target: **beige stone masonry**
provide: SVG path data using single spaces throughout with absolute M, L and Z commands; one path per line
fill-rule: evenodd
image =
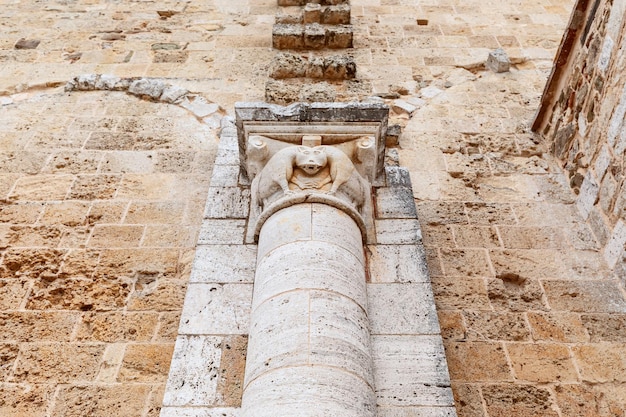
M 11 267 L 11 276 L 0 276 L 0 350 L 7 367 L 0 367 L 0 413 L 15 416 L 158 416 L 166 384 L 160 351 L 170 352 L 176 340 L 184 296 L 183 282 L 218 284 L 252 283 L 255 255 L 249 244 L 237 249 L 230 243 L 197 246 L 207 259 L 190 270 L 210 184 L 208 179 L 214 159 L 223 164 L 238 155 L 237 147 L 218 150 L 217 134 L 185 110 L 113 91 L 62 92 L 64 84 L 82 74 L 111 74 L 121 78 L 156 78 L 196 93 L 232 114 L 235 101 L 263 101 L 273 57 L 271 33 L 279 9 L 275 0 L 121 2 L 0 0 L 0 197 L 0 268 Z M 401 320 L 378 316 L 378 326 L 388 325 L 391 332 L 415 326 L 419 296 L 409 292 L 422 294 L 423 268 L 409 266 L 408 258 L 423 257 L 429 268 L 459 416 L 607 416 L 624 414 L 624 383 L 616 373 L 625 350 L 623 292 L 608 263 L 618 251 L 604 249 L 609 241 L 619 242 L 613 209 L 622 204 L 614 151 L 606 143 L 579 142 L 588 147 L 575 170 L 583 176 L 561 176 L 561 167 L 548 152 L 551 142 L 528 132 L 575 2 L 568 0 L 528 2 L 352 0 L 353 48 L 348 52 L 358 66 L 358 79 L 326 82 L 336 88 L 331 100 L 384 102 L 391 107 L 390 124 L 404 125 L 397 152 L 411 179 L 426 253 L 410 245 L 368 247 L 371 285 L 398 285 L 378 294 L 400 294 L 414 301 L 407 318 L 399 304 L 393 305 Z M 596 14 L 606 26 L 591 24 L 589 45 L 581 45 L 581 60 L 598 50 L 571 102 L 584 116 L 571 119 L 591 137 L 606 138 L 624 87 L 606 80 L 619 73 L 622 3 L 614 0 L 610 15 L 602 0 Z M 14 366 L 39 372 L 36 362 L 24 363 L 21 348 L 33 359 L 36 349 L 49 351 L 56 344 L 105 348 L 80 351 L 99 354 L 102 364 L 92 381 L 34 382 L 11 381 Z M 203 338 L 208 358 L 220 358 L 218 387 L 225 399 L 209 411 L 191 406 L 179 414 L 188 417 L 236 417 L 246 339 L 242 334 L 218 335 L 223 347 L 216 348 L 211 334 L 185 336 L 192 342 Z M 146 225 L 141 246 L 130 248 L 89 248 L 85 246 L 94 225 Z M 282 79 L 270 83 L 271 97 L 296 97 L 303 101 L 330 97 L 330 89 L 311 84 L 301 92 Z M 493 357 L 496 367 L 504 354 L 508 371 L 489 376 L 458 360 L 462 353 Z M 451 407 L 409 406 L 399 408 L 379 407 L 381 416 L 445 415 Z M 183 200 L 186 205 L 179 220 L 125 222 L 130 210 L 157 215 L 172 202 L 172 215 Z M 484 71 L 488 53 L 501 47 L 511 59 L 510 72 L 497 74 Z M 231 188 L 223 198 L 238 211 L 227 236 L 246 230 L 240 207 L 247 196 Z M 543 356 L 519 356 L 549 346 L 549 374 L 518 375 L 518 369 L 544 369 Z M 68 196 L 58 200 L 6 200 L 15 190 L 22 195 L 58 197 L 73 177 Z M 389 333 L 376 346 L 422 346 L 415 337 L 401 344 Z M 218 230 L 227 224 L 224 211 L 208 205 Z M 452 256 L 460 252 L 483 276 L 453 262 Z M 571 193 L 589 173 L 586 189 L 591 202 Z M 586 118 L 592 102 L 606 103 L 591 123 Z M 607 75 L 600 97 L 592 73 Z M 98 382 L 97 378 L 116 378 L 124 362 L 124 381 Z M 136 359 L 144 347 L 153 349 L 142 365 Z M 615 144 L 619 142 L 620 117 L 614 117 Z M 421 356 L 403 357 L 403 363 L 420 364 Z M 72 356 L 58 367 L 76 369 Z M 178 412 L 167 406 L 162 412 L 169 417 Z M 570 113 L 558 118 L 568 127 Z M 220 127 L 210 114 L 205 122 Z M 404 383 L 416 372 L 406 371 Z

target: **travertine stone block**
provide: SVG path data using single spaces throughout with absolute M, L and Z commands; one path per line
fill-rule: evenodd
M 198 243 L 203 244 L 242 244 L 244 241 L 245 225 L 245 220 L 232 220 L 208 219 L 203 222 L 198 240 Z
M 382 407 L 378 406 L 378 417 L 457 417 L 455 406 L 426 407 L 422 406 L 412 407 L 408 407 L 404 406 L 400 407 Z
M 365 295 L 365 281 L 354 281 L 354 277 L 362 275 L 363 264 L 348 251 L 336 245 L 329 245 L 325 242 L 295 242 L 286 247 L 271 252 L 258 264 L 255 284 L 258 288 L 254 296 L 254 308 L 270 298 L 274 294 L 301 289 L 319 289 L 336 292 L 352 299 L 365 309 L 367 302 Z M 294 258 L 301 257 L 303 253 L 307 253 L 307 257 L 299 262 L 300 269 L 285 269 L 283 265 Z
M 282 52 L 277 54 L 276 54 L 271 63 L 270 70 L 270 77 L 277 79 L 293 78 L 298 77 L 303 77 L 307 70 L 307 66 L 310 65 L 304 57 L 296 54 Z
M 211 180 L 211 187 L 234 187 L 238 186 L 238 182 L 239 166 L 235 165 L 215 165 L 212 173 Z
M 246 362 L 246 384 L 263 374 L 283 367 L 302 366 L 308 363 L 310 353 L 309 340 L 310 336 L 309 327 L 309 313 L 310 291 L 292 291 L 285 293 L 280 293 L 256 307 L 252 316 L 250 326 L 250 337 Z
M 406 168 L 401 167 L 389 166 L 385 166 L 385 170 L 387 185 L 389 187 L 400 187 L 411 188 L 411 182 L 409 172 Z
M 240 408 L 209 407 L 162 407 L 160 417 L 240 417 Z
M 258 259 L 261 259 L 274 249 L 291 242 L 301 240 L 312 240 L 311 209 L 310 205 L 303 204 L 290 207 L 290 210 L 281 210 L 274 214 L 268 221 L 272 225 L 265 228 L 266 232 L 262 230 L 263 236 L 259 238 L 258 251 Z M 292 225 L 291 229 L 276 227 L 287 222 Z
M 97 374 L 104 354 L 105 344 L 47 343 L 30 343 L 21 346 L 20 355 L 14 368 L 11 378 L 11 382 L 33 383 L 44 382 L 49 383 L 57 381 L 66 383 L 71 382 L 93 380 Z
M 375 335 L 407 334 L 438 335 L 440 331 L 432 291 L 429 283 L 421 283 L 417 284 L 368 284 L 367 290 L 371 333 Z
M 380 244 L 367 246 L 368 254 L 368 260 L 370 279 L 371 283 L 412 283 L 429 282 L 429 275 L 425 252 L 423 246 L 419 245 L 385 245 Z
M 216 394 L 220 364 L 222 336 L 179 336 L 176 342 L 163 404 L 165 406 L 188 406 L 213 405 L 217 400 Z
M 417 213 L 412 190 L 407 187 L 386 187 L 376 189 L 376 217 L 380 219 L 404 218 L 408 219 L 411 218 L 413 219 L 417 217 Z
M 243 189 L 239 187 L 210 187 L 207 199 L 206 209 L 204 214 L 205 218 L 244 219 L 248 216 L 250 200 L 250 194 L 249 189 Z
M 626 312 L 626 301 L 621 295 L 618 283 L 614 281 L 571 281 L 557 280 L 559 281 L 544 280 L 543 283 L 548 302 L 552 310 L 563 311 L 622 313 Z
M 374 404 L 375 400 L 371 386 L 353 374 L 330 368 L 309 366 L 294 368 L 283 368 L 266 374 L 251 382 L 247 388 L 242 406 L 242 416 L 268 417 L 285 416 L 316 416 L 320 415 L 354 417 L 374 416 L 376 412 Z M 273 385 L 271 390 L 266 388 Z
M 341 210 L 327 205 L 306 203 L 293 205 L 276 212 L 264 223 L 259 236 L 259 249 L 242 405 L 243 416 L 284 415 L 317 416 L 321 413 L 362 417 L 375 415 L 372 372 L 365 290 L 365 271 L 360 230 L 353 219 Z
M 382 336 L 372 336 L 372 352 L 374 363 L 377 402 L 378 406 L 453 406 L 453 399 L 449 381 L 444 349 L 439 336 L 423 336 L 396 335 Z
M 421 242 L 421 230 L 417 219 L 383 219 L 379 220 L 375 220 L 377 240 L 378 244 L 413 244 Z
M 256 246 L 252 245 L 203 245 L 196 248 L 196 254 L 189 282 L 196 283 L 202 282 L 207 283 L 253 283 L 256 263 Z
M 558 380 L 563 383 L 570 382 L 577 382 L 578 376 L 571 359 L 571 352 L 567 347 L 561 344 L 548 344 L 508 343 L 507 349 L 511 363 L 517 379 L 534 382 L 547 383 Z
M 249 320 L 252 294 L 252 284 L 222 284 L 194 283 L 189 285 L 182 313 L 179 334 L 200 335 L 223 334 L 246 334 Z
M 311 236 L 314 241 L 333 243 L 349 251 L 362 264 L 364 264 L 364 259 L 361 232 L 355 222 L 344 212 L 333 207 L 323 204 L 311 204 L 311 230 L 312 228 Z

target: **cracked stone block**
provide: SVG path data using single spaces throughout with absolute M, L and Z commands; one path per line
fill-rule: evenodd
M 486 65 L 491 71 L 498 73 L 506 72 L 509 71 L 511 63 L 508 56 L 504 50 L 500 48 L 490 52 L 487 60 Z

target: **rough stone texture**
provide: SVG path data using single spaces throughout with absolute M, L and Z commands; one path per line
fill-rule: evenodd
M 490 52 L 486 64 L 487 68 L 496 73 L 500 73 L 509 71 L 511 63 L 509 58 L 506 53 L 502 48 L 499 48 Z
M 576 7 L 578 15 L 573 15 L 568 36 L 563 39 L 558 62 L 563 64 L 568 60 L 568 64 L 554 70 L 545 91 L 533 128 L 551 141 L 551 150 L 568 174 L 570 185 L 577 195 L 576 206 L 587 221 L 601 246 L 607 264 L 619 274 L 622 266 L 626 261 L 626 213 L 624 203 L 626 192 L 624 185 L 624 151 L 626 147 L 626 134 L 624 128 L 626 109 L 626 85 L 621 75 L 626 49 L 623 33 L 625 4 L 622 0 L 613 5 L 609 1 L 595 4 L 590 14 L 591 6 L 579 1 Z M 573 42 L 578 35 L 580 42 Z M 585 13 L 585 18 L 576 18 Z
M 154 339 L 163 344 L 173 343 L 183 298 L 168 310 L 122 311 L 130 293 L 141 293 L 142 301 L 157 296 L 155 280 L 185 281 L 193 258 L 192 243 L 126 249 L 88 249 L 85 246 L 94 224 L 122 224 L 131 200 L 185 200 L 191 195 L 180 223 L 169 224 L 179 230 L 177 224 L 198 232 L 217 138 L 201 128 L 188 110 L 170 111 L 168 106 L 99 87 L 107 91 L 62 92 L 64 84 L 82 74 L 114 74 L 115 78 L 164 78 L 168 83 L 199 93 L 231 113 L 235 102 L 264 99 L 276 2 L 4 2 L 0 13 L 6 23 L 0 36 L 0 308 L 23 328 L 1 327 L 8 362 L 23 343 L 146 343 L 155 316 Z M 528 133 L 526 128 L 539 106 L 539 98 L 573 7 L 573 1 L 487 3 L 471 0 L 459 4 L 441 0 L 417 2 L 352 1 L 354 58 L 359 68 L 359 83 L 345 85 L 353 100 L 390 92 L 389 84 L 405 86 L 411 95 L 424 101 L 410 118 L 392 115 L 403 126 L 399 163 L 410 170 L 445 343 L 473 343 L 473 348 L 506 345 L 526 336 L 518 315 L 527 318 L 531 338 L 523 343 L 548 343 L 557 349 L 586 346 L 592 337 L 595 353 L 616 355 L 623 326 L 607 318 L 622 315 L 563 302 L 556 311 L 543 291 L 525 301 L 518 287 L 495 277 L 446 275 L 441 255 L 457 249 L 483 250 L 490 268 L 494 252 L 530 281 L 542 284 L 555 278 L 521 258 L 544 262 L 527 252 L 551 250 L 545 269 L 559 273 L 561 292 L 583 277 L 587 289 L 607 280 L 617 296 L 617 282 L 604 262 L 602 229 L 596 225 L 603 222 L 607 243 L 626 201 L 616 151 L 622 150 L 623 86 L 609 74 L 621 74 L 624 47 L 618 41 L 624 2 L 616 1 L 605 30 L 611 38 L 596 35 L 607 12 L 602 1 L 576 63 L 590 55 L 584 74 L 578 65 L 569 73 L 583 80 L 574 94 L 553 95 L 560 108 L 582 108 L 577 118 L 558 111 L 548 136 L 554 137 L 554 150 L 566 162 L 567 176 L 560 176 L 560 167 L 547 152 L 549 142 Z M 606 416 L 624 414 L 624 382 L 520 382 L 508 374 L 499 381 L 461 381 L 468 363 L 449 367 L 459 416 Z M 164 378 L 159 383 L 30 383 L 28 386 L 2 380 L 0 416 L 158 415 Z M 589 171 L 596 176 L 598 201 L 589 223 L 577 213 L 568 182 L 576 191 Z M 156 172 L 155 156 L 177 149 L 195 156 L 188 164 L 177 165 L 179 172 Z M 189 51 L 185 64 L 155 60 L 154 44 L 174 43 Z M 495 74 L 482 70 L 490 50 L 504 48 L 513 63 L 508 73 Z M 44 247 L 5 247 L 11 227 L 35 226 L 31 235 Z M 589 378 L 610 377 L 606 362 L 589 359 L 583 368 Z M 47 330 L 30 327 L 31 306 L 42 306 Z M 224 283 L 249 279 L 246 264 L 210 267 L 224 271 L 242 270 L 242 276 L 224 278 Z M 90 207 L 86 215 L 79 204 L 68 207 L 75 215 L 63 215 L 48 206 L 73 201 Z M 499 279 L 504 287 L 494 306 L 488 295 L 491 279 Z M 236 406 L 218 406 L 207 416 L 237 416 Z M 36 49 L 13 49 L 19 39 L 41 39 Z M 384 278 L 415 282 L 403 267 Z M 62 200 L 6 199 L 19 193 Z M 166 416 L 200 417 L 193 407 Z M 102 40 L 106 31 L 120 30 L 118 40 Z M 608 138 L 612 138 L 610 161 L 605 172 Z M 93 339 L 83 320 L 93 323 Z M 574 263 L 578 259 L 594 260 L 591 264 Z M 164 19 L 157 11 L 175 12 Z
M 11 152 L 0 173 L 3 179 L 12 178 L 13 188 L 3 190 L 0 219 L 1 260 L 0 347 L 2 381 L 0 415 L 25 416 L 101 416 L 158 416 L 176 333 L 166 335 L 173 320 L 177 329 L 183 297 L 175 294 L 184 290 L 189 274 L 189 251 L 193 251 L 208 187 L 200 162 L 214 159 L 215 148 L 206 143 L 214 131 L 196 120 L 186 109 L 172 105 L 146 102 L 123 92 L 78 91 L 68 94 L 52 91 L 46 95 L 28 95 L 18 103 L 3 105 L 0 111 L 3 115 L 2 140 L 15 139 L 14 144 L 2 143 Z M 104 77 L 82 77 L 79 82 L 96 90 L 95 81 L 110 82 Z M 44 121 L 53 110 L 56 117 Z M 113 84 L 101 88 L 114 91 Z

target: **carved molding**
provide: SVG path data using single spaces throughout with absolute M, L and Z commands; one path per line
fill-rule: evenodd
M 374 243 L 371 188 L 383 181 L 384 138 L 386 134 L 388 107 L 378 104 L 348 103 L 300 103 L 286 107 L 259 103 L 237 103 L 236 109 L 242 181 L 251 186 L 251 209 L 248 240 L 256 240 L 262 225 L 271 213 L 290 205 L 306 202 L 321 202 L 343 210 L 356 220 L 362 230 L 364 241 Z

